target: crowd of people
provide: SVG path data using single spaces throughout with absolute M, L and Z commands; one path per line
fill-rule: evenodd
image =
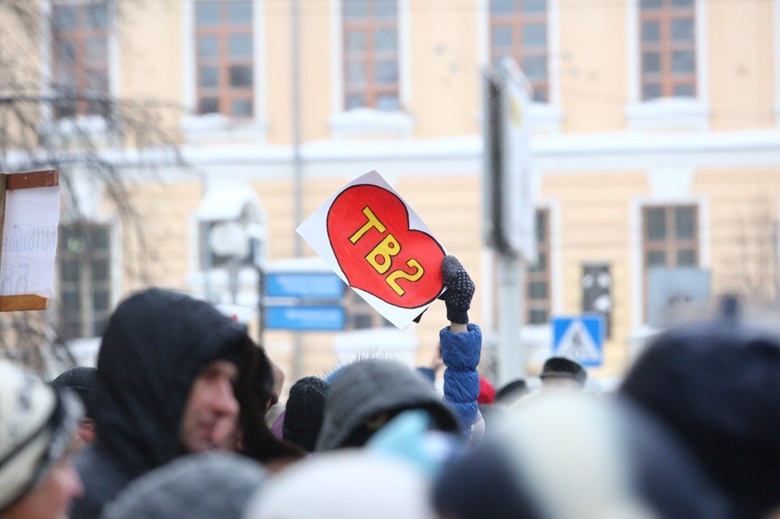
M 543 364 L 540 390 L 531 390 L 521 378 L 496 389 L 478 370 L 483 340 L 479 326 L 468 320 L 475 284 L 457 259 L 447 255 L 442 264 L 448 325 L 439 332 L 440 350 L 432 366 L 414 369 L 389 359 L 367 358 L 339 367 L 323 377 L 308 376 L 294 382 L 285 401 L 281 401 L 284 373 L 248 335 L 246 327 L 223 315 L 207 303 L 169 290 L 151 289 L 132 295 L 116 308 L 103 335 L 96 368 L 74 368 L 48 383 L 9 361 L 0 361 L 0 519 L 312 519 L 316 518 L 493 519 L 769 518 L 780 509 L 780 336 L 768 327 L 749 325 L 733 299 L 727 299 L 717 317 L 660 333 L 632 367 L 616 391 L 603 396 L 586 391 L 587 371 L 573 359 L 553 356 Z

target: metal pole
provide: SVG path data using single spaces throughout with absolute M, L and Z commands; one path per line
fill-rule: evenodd
M 299 37 L 300 23 L 299 0 L 291 0 L 291 50 L 292 116 L 292 138 L 294 193 L 294 225 L 295 229 L 302 222 L 302 187 L 303 179 L 301 149 L 301 117 L 300 94 L 300 47 Z M 303 370 L 303 347 L 301 334 L 293 331 L 293 382 L 301 378 Z M 294 249 L 295 257 L 300 257 L 302 253 L 302 244 L 301 237 L 293 229 L 294 241 Z
M 499 384 L 502 385 L 516 378 L 525 377 L 525 359 L 520 337 L 522 308 L 523 266 L 521 261 L 503 254 L 499 254 L 498 262 L 499 302 L 499 314 L 500 322 L 498 351 L 500 360 L 499 369 Z
M 302 220 L 302 179 L 301 134 L 300 80 L 300 60 L 299 37 L 300 16 L 299 9 L 299 0 L 291 0 L 291 43 L 292 123 L 292 141 L 294 192 L 294 225 L 297 229 Z M 294 232 L 295 242 L 295 257 L 300 257 L 302 253 L 302 241 L 298 234 Z

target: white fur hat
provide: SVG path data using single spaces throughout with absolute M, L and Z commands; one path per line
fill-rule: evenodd
M 44 479 L 49 469 L 65 455 L 83 414 L 83 409 L 76 396 L 68 392 L 57 393 L 35 375 L 6 360 L 0 360 L 0 514 L 8 508 Z

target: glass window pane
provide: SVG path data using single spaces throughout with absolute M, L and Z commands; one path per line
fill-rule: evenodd
M 693 0 L 672 0 L 672 6 L 675 7 L 692 7 L 693 5 Z
M 642 57 L 642 73 L 660 73 L 661 68 L 660 59 L 660 53 L 656 52 L 643 52 Z
M 199 26 L 214 26 L 219 24 L 219 3 L 212 1 L 207 2 L 201 1 L 196 4 L 196 24 Z
M 377 109 L 384 111 L 394 111 L 399 109 L 398 96 L 393 94 L 382 94 L 377 97 Z
M 656 240 L 665 240 L 667 236 L 666 213 L 664 208 L 654 208 L 652 209 L 646 209 L 645 215 L 646 221 L 646 226 L 645 231 L 647 240 L 655 241 Z
M 675 97 L 695 97 L 695 90 L 693 84 L 679 84 L 674 86 L 674 93 Z
M 199 80 L 199 86 L 203 88 L 214 88 L 219 86 L 219 73 L 217 67 L 200 67 Z
M 396 84 L 398 79 L 397 64 L 396 60 L 384 60 L 375 62 L 375 71 L 374 69 L 375 81 L 379 84 L 387 85 L 390 84 Z
M 694 72 L 695 54 L 693 50 L 685 50 L 683 51 L 674 51 L 672 54 L 672 71 L 676 73 L 689 74 Z
M 387 20 L 392 19 L 397 17 L 397 0 L 375 0 L 375 16 L 379 19 Z
M 249 99 L 234 99 L 231 103 L 231 112 L 234 117 L 252 117 L 252 101 Z
M 523 56 L 522 63 L 522 67 L 524 72 L 529 79 L 546 79 L 547 75 L 547 60 L 546 56 Z
M 649 251 L 646 258 L 647 267 L 660 266 L 666 266 L 666 253 L 663 251 Z
M 548 102 L 548 91 L 546 86 L 538 87 L 540 86 L 534 86 L 533 95 L 533 100 L 537 102 L 541 102 L 545 103 Z
M 62 304 L 64 308 L 73 313 L 80 312 L 81 307 L 81 303 L 78 291 L 67 290 L 62 292 Z
M 80 267 L 80 262 L 73 260 L 67 260 L 61 262 L 60 272 L 61 280 L 64 282 L 78 282 L 80 279 L 81 268 Z
M 57 42 L 55 50 L 55 59 L 59 62 L 69 63 L 73 63 L 75 59 L 76 54 L 76 50 L 75 43 L 70 40 L 61 40 Z
M 515 9 L 515 0 L 491 0 L 490 5 L 490 9 L 492 14 L 501 15 L 512 14 Z
M 96 252 L 95 249 L 109 249 L 109 231 L 107 227 L 101 226 L 90 226 L 90 249 L 93 254 Z
M 348 53 L 362 54 L 365 50 L 365 35 L 363 32 L 355 31 L 348 31 L 346 35 L 346 49 Z
M 213 97 L 204 97 L 199 100 L 199 113 L 201 114 L 214 113 L 219 112 L 219 103 L 217 98 Z
M 79 17 L 78 8 L 74 6 L 55 6 L 53 12 L 53 22 L 56 30 L 63 31 L 74 29 L 78 27 L 79 23 Z
M 108 78 L 105 69 L 99 70 L 85 70 L 86 86 L 87 91 L 94 93 L 105 93 L 108 91 L 107 86 Z
M 347 76 L 346 80 L 348 85 L 360 86 L 365 84 L 365 69 L 363 61 L 349 61 L 347 64 Z
M 547 213 L 544 211 L 537 211 L 535 214 L 535 225 L 536 237 L 537 243 L 544 243 L 547 239 L 546 235 L 547 219 Z
M 675 208 L 675 217 L 676 239 L 693 239 L 695 236 L 695 214 L 693 208 Z
M 214 36 L 198 36 L 198 53 L 199 57 L 204 58 L 210 58 L 217 57 L 219 53 L 219 44 L 218 37 Z
M 653 10 L 660 9 L 662 6 L 662 0 L 641 0 L 641 9 L 649 9 Z
M 673 19 L 671 23 L 671 32 L 672 40 L 676 42 L 689 42 L 694 41 L 694 24 L 693 20 L 689 18 L 683 19 Z
M 86 20 L 88 28 L 105 29 L 108 25 L 108 17 L 107 10 L 105 5 L 93 5 L 87 7 L 86 15 Z
M 107 291 L 94 291 L 93 294 L 93 311 L 98 312 L 105 311 L 109 309 L 110 301 L 109 295 Z
M 529 298 L 532 300 L 547 299 L 547 283 L 543 281 L 529 283 Z
M 512 30 L 510 27 L 499 26 L 493 27 L 491 36 L 493 48 L 511 48 L 512 44 Z
M 374 32 L 374 46 L 377 51 L 396 51 L 398 46 L 397 39 L 397 31 L 393 29 L 380 29 Z
M 85 41 L 85 59 L 89 62 L 102 62 L 106 60 L 107 50 L 107 42 L 105 38 L 101 37 L 95 38 L 87 38 Z
M 252 22 L 252 5 L 250 1 L 232 1 L 228 7 L 228 19 L 230 24 L 234 25 L 251 24 Z
M 367 0 L 343 0 L 344 18 L 349 21 L 361 21 L 367 19 Z
M 530 46 L 534 47 L 545 46 L 547 42 L 546 25 L 544 24 L 527 24 L 523 27 L 522 34 L 522 44 L 525 46 Z
M 642 42 L 656 42 L 660 41 L 660 22 L 653 20 L 642 21 Z
M 660 83 L 645 83 L 643 86 L 643 99 L 646 100 L 655 99 L 661 97 L 661 87 Z
M 252 67 L 247 65 L 238 65 L 236 66 L 231 66 L 229 70 L 229 81 L 231 87 L 245 88 L 252 87 L 253 83 L 252 72 Z
M 548 321 L 548 314 L 547 310 L 541 309 L 533 309 L 529 311 L 529 319 L 528 324 L 546 324 Z
M 366 107 L 365 94 L 350 94 L 346 96 L 346 108 L 347 110 L 355 108 Z
M 677 252 L 677 266 L 696 266 L 696 254 L 694 250 L 681 250 Z
M 229 56 L 234 58 L 239 57 L 252 57 L 252 35 L 247 33 L 243 34 L 231 34 L 229 37 Z
M 523 0 L 523 11 L 527 13 L 534 12 L 542 12 L 546 10 L 546 0 Z
M 92 261 L 92 275 L 93 281 L 107 281 L 109 278 L 109 267 L 108 262 L 102 260 Z

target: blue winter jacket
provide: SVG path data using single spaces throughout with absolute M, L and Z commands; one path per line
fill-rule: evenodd
M 468 431 L 478 418 L 478 407 L 477 398 L 480 390 L 479 377 L 477 369 L 480 360 L 482 341 L 481 331 L 478 325 L 469 323 L 467 326 L 468 332 L 456 333 L 451 332 L 449 327 L 442 329 L 439 334 L 440 339 L 442 359 L 446 369 L 444 373 L 444 398 L 455 410 L 459 418 L 461 427 L 464 432 Z

